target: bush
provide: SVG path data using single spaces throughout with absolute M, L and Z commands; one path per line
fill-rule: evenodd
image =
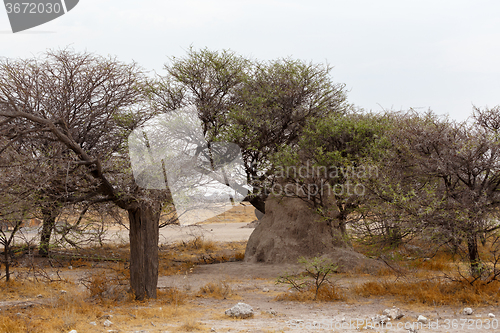
M 297 261 L 304 266 L 304 273 L 292 275 L 286 272 L 279 276 L 277 280 L 277 283 L 289 284 L 291 288 L 299 292 L 310 290 L 314 290 L 314 296 L 313 300 L 316 300 L 321 287 L 326 283 L 333 287 L 333 284 L 327 279 L 331 274 L 337 271 L 339 265 L 336 265 L 328 259 L 319 257 L 308 259 L 302 257 Z

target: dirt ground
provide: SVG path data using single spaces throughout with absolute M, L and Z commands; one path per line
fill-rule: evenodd
M 298 265 L 279 265 L 251 264 L 238 261 L 206 265 L 199 265 L 186 274 L 159 277 L 158 287 L 161 291 L 176 288 L 189 293 L 194 293 L 209 282 L 224 284 L 231 290 L 225 300 L 208 297 L 192 297 L 187 301 L 193 312 L 192 319 L 201 325 L 201 330 L 209 332 L 334 332 L 430 332 L 500 332 L 498 319 L 487 316 L 491 313 L 500 318 L 500 310 L 495 307 L 473 307 L 473 315 L 463 315 L 463 307 L 409 305 L 393 298 L 367 298 L 359 297 L 349 298 L 345 301 L 321 302 L 276 301 L 276 296 L 289 292 L 287 285 L 279 285 L 275 283 L 278 276 L 285 271 L 291 272 L 300 270 Z M 231 219 L 231 213 L 198 226 L 170 227 L 163 229 L 159 243 L 168 244 L 182 239 L 187 240 L 196 237 L 222 242 L 247 240 L 253 229 L 244 227 L 255 218 L 252 211 L 245 207 L 239 208 L 238 219 Z M 143 325 L 139 327 L 124 327 L 119 325 L 119 318 L 114 318 L 115 326 L 110 328 L 98 327 L 93 328 L 88 332 L 179 332 L 178 328 L 182 321 L 174 318 L 166 321 L 159 318 L 151 321 L 151 325 Z M 346 292 L 356 285 L 374 278 L 366 275 L 338 274 L 333 279 L 340 292 Z M 224 311 L 239 302 L 247 303 L 255 310 L 255 316 L 247 319 L 233 319 L 225 316 Z M 382 314 L 383 309 L 399 307 L 404 314 L 403 318 L 383 326 L 373 321 L 373 317 Z M 35 298 L 0 302 L 0 309 L 15 306 L 23 307 L 23 302 L 34 302 L 35 306 L 40 300 Z M 85 269 L 63 269 L 61 275 L 76 280 L 85 274 Z M 417 318 L 421 314 L 430 320 L 427 324 L 417 323 Z M 122 237 L 126 240 L 125 234 L 119 234 L 116 239 Z
M 461 314 L 463 308 L 444 306 L 434 307 L 410 305 L 388 298 L 359 298 L 338 302 L 303 302 L 277 301 L 275 296 L 288 291 L 287 286 L 275 284 L 276 277 L 284 271 L 293 271 L 298 266 L 288 265 L 249 264 L 242 262 L 229 262 L 225 263 L 198 266 L 188 275 L 160 276 L 158 286 L 160 290 L 174 287 L 189 292 L 195 291 L 209 282 L 223 282 L 230 286 L 231 294 L 225 299 L 216 299 L 208 297 L 198 297 L 188 300 L 195 322 L 201 324 L 202 331 L 215 332 L 250 332 L 254 333 L 287 332 L 357 332 L 361 331 L 374 332 L 407 332 L 413 327 L 416 332 L 500 332 L 500 329 L 484 328 L 488 323 L 493 324 L 492 319 L 488 317 L 489 313 L 499 314 L 498 308 L 492 307 L 474 308 L 474 314 L 470 316 Z M 96 328 L 88 332 L 179 332 L 178 327 L 184 322 L 174 318 L 166 321 L 159 319 L 151 320 L 150 324 L 134 327 L 123 327 L 119 322 L 119 318 L 115 318 L 113 329 Z M 225 310 L 237 304 L 239 301 L 251 305 L 255 312 L 254 318 L 245 319 L 232 319 L 224 315 Z M 404 317 L 383 327 L 373 322 L 373 317 L 382 314 L 383 310 L 394 306 L 398 307 L 404 312 Z M 334 279 L 342 291 L 371 278 L 366 276 L 338 275 Z M 28 302 L 40 303 L 40 299 L 27 299 L 22 301 L 14 301 L 0 302 L 0 309 L 16 305 L 21 307 Z M 429 324 L 423 326 L 417 322 L 417 315 L 423 315 L 430 320 Z M 70 274 L 74 277 L 83 273 L 73 270 Z M 451 327 L 458 324 L 457 328 Z
M 409 305 L 387 298 L 372 299 L 358 298 L 340 302 L 311 302 L 307 303 L 280 301 L 275 299 L 278 294 L 289 291 L 286 285 L 275 285 L 276 277 L 285 271 L 294 271 L 298 266 L 286 265 L 248 264 L 241 262 L 234 262 L 199 266 L 188 276 L 178 276 L 160 277 L 159 288 L 172 287 L 180 287 L 188 290 L 197 289 L 210 281 L 227 281 L 236 295 L 226 300 L 200 299 L 193 303 L 206 314 L 198 319 L 216 332 L 320 332 L 324 331 L 355 332 L 366 329 L 370 332 L 407 332 L 411 327 L 420 332 L 500 332 L 500 325 L 490 329 L 483 328 L 493 320 L 488 317 L 488 313 L 499 314 L 498 308 L 490 307 L 475 308 L 472 316 L 461 315 L 463 308 L 446 306 L 432 307 Z M 238 320 L 224 318 L 224 311 L 239 302 L 243 302 L 252 306 L 256 313 L 253 318 Z M 376 324 L 372 318 L 382 314 L 383 310 L 395 306 L 404 312 L 404 317 L 383 327 Z M 338 275 L 333 278 L 342 291 L 351 288 L 356 284 L 367 281 L 370 277 L 366 276 Z M 422 315 L 429 319 L 429 324 L 423 325 L 417 322 L 418 315 Z M 457 329 L 452 327 L 458 325 Z

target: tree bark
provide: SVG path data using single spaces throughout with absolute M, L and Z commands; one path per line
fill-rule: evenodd
M 10 280 L 10 259 L 10 242 L 8 245 L 6 241 L 6 243 L 4 247 L 5 263 L 6 282 L 9 282 Z
M 138 207 L 128 210 L 130 227 L 129 231 L 130 243 L 130 280 L 131 288 L 137 300 L 142 300 L 145 298 L 156 298 L 157 293 L 158 271 L 158 254 L 159 228 L 160 208 L 145 202 L 140 202 Z
M 49 249 L 51 236 L 53 231 L 58 213 L 55 209 L 42 209 L 43 219 L 43 223 L 40 237 L 40 241 L 39 248 L 38 252 L 41 257 L 47 257 L 49 253 Z
M 469 260 L 471 269 L 471 272 L 472 276 L 477 277 L 480 275 L 480 260 L 478 248 L 477 236 L 474 232 L 474 234 L 469 235 L 467 239 L 468 249 Z

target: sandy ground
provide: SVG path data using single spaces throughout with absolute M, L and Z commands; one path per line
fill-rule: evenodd
M 159 288 L 173 287 L 196 290 L 210 281 L 225 281 L 230 284 L 233 291 L 236 295 L 224 300 L 202 298 L 193 302 L 205 315 L 198 320 L 217 332 L 356 332 L 367 330 L 367 332 L 406 332 L 413 327 L 418 332 L 500 332 L 500 325 L 497 321 L 496 329 L 484 329 L 489 324 L 494 324 L 487 314 L 492 313 L 500 315 L 498 308 L 492 307 L 475 308 L 474 314 L 470 316 L 462 315 L 462 307 L 429 307 L 409 305 L 387 298 L 372 299 L 358 298 L 343 302 L 333 302 L 305 303 L 276 301 L 276 295 L 288 291 L 287 286 L 274 284 L 276 279 L 283 271 L 292 271 L 299 268 L 293 265 L 279 265 L 249 264 L 241 262 L 197 266 L 193 273 L 186 276 L 178 276 L 160 277 Z M 243 302 L 252 306 L 255 311 L 255 316 L 249 319 L 239 320 L 224 318 L 224 311 L 239 302 Z M 404 312 L 404 317 L 383 327 L 373 321 L 373 317 L 382 314 L 383 310 L 395 306 L 399 307 Z M 370 277 L 362 276 L 337 275 L 334 280 L 340 289 L 345 291 L 358 283 L 364 282 Z M 417 322 L 418 314 L 429 318 L 429 322 L 426 326 Z
M 244 228 L 247 224 L 255 220 L 254 208 L 249 203 L 243 202 L 229 209 L 232 206 L 226 206 L 224 209 L 220 208 L 221 214 L 212 217 L 214 210 L 205 210 L 201 209 L 196 213 L 207 218 L 202 222 L 189 225 L 172 225 L 161 228 L 159 240 L 160 244 L 166 244 L 196 237 L 203 237 L 207 240 L 226 242 L 237 241 L 246 241 L 253 230 L 252 228 Z M 15 240 L 16 244 L 25 244 L 28 242 L 32 244 L 37 244 L 41 227 L 24 227 L 20 229 L 16 235 Z M 128 229 L 118 226 L 114 226 L 109 228 L 103 238 L 105 242 L 119 243 L 128 243 L 129 237 Z
M 278 265 L 250 264 L 242 262 L 229 262 L 227 263 L 197 266 L 189 275 L 159 276 L 158 288 L 176 288 L 194 292 L 209 282 L 226 282 L 231 288 L 233 294 L 226 299 L 199 298 L 189 301 L 196 311 L 195 319 L 211 332 L 268 332 L 357 332 L 361 331 L 374 332 L 500 332 L 500 312 L 498 308 L 492 307 L 474 308 L 474 315 L 467 316 L 462 314 L 463 307 L 437 306 L 438 307 L 409 305 L 389 298 L 358 298 L 340 302 L 317 302 L 304 303 L 277 301 L 276 296 L 281 293 L 288 292 L 287 286 L 275 284 L 277 277 L 285 271 L 291 272 L 300 269 L 295 265 Z M 171 226 L 161 229 L 160 242 L 162 244 L 199 237 L 216 241 L 246 241 L 254 229 L 243 227 L 256 218 L 251 207 L 241 206 L 220 216 L 212 217 L 203 224 L 190 226 Z M 252 306 L 255 312 L 254 318 L 246 319 L 232 319 L 224 315 L 224 311 L 241 301 Z M 383 310 L 394 306 L 399 307 L 405 315 L 402 319 L 392 322 L 386 326 L 380 326 L 371 319 L 377 315 L 382 314 Z M 152 323 L 151 327 L 132 328 L 118 332 L 170 332 L 181 323 L 174 321 Z M 344 291 L 371 278 L 366 276 L 338 275 L 334 279 L 337 286 Z M 116 242 L 127 242 L 128 236 L 127 230 L 112 230 L 106 237 Z M 428 324 L 417 323 L 417 315 L 423 315 L 430 320 Z M 489 312 L 494 314 L 498 317 L 494 319 L 488 317 Z

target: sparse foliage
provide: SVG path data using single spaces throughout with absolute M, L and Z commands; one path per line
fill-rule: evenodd
M 304 272 L 298 275 L 285 272 L 277 279 L 277 283 L 284 284 L 289 284 L 295 291 L 302 292 L 311 288 L 314 290 L 314 300 L 316 300 L 321 287 L 325 284 L 331 283 L 328 278 L 337 271 L 339 265 L 336 265 L 327 258 L 316 257 L 308 259 L 301 257 L 298 262 L 303 265 Z
M 128 212 L 130 225 L 131 263 L 131 286 L 137 298 L 155 297 L 158 265 L 157 245 L 158 241 L 158 223 L 162 204 L 166 201 L 166 192 L 144 191 L 138 188 L 133 179 L 125 143 L 128 135 L 135 128 L 148 119 L 148 113 L 145 107 L 143 90 L 145 78 L 140 68 L 135 64 L 124 64 L 112 58 L 108 59 L 88 53 L 76 53 L 69 50 L 49 52 L 42 58 L 6 60 L 0 61 L 0 101 L 1 133 L 10 145 L 22 139 L 38 144 L 45 142 L 53 142 L 65 149 L 56 165 L 64 165 L 66 171 L 59 182 L 77 196 L 71 196 L 72 201 L 111 202 Z

